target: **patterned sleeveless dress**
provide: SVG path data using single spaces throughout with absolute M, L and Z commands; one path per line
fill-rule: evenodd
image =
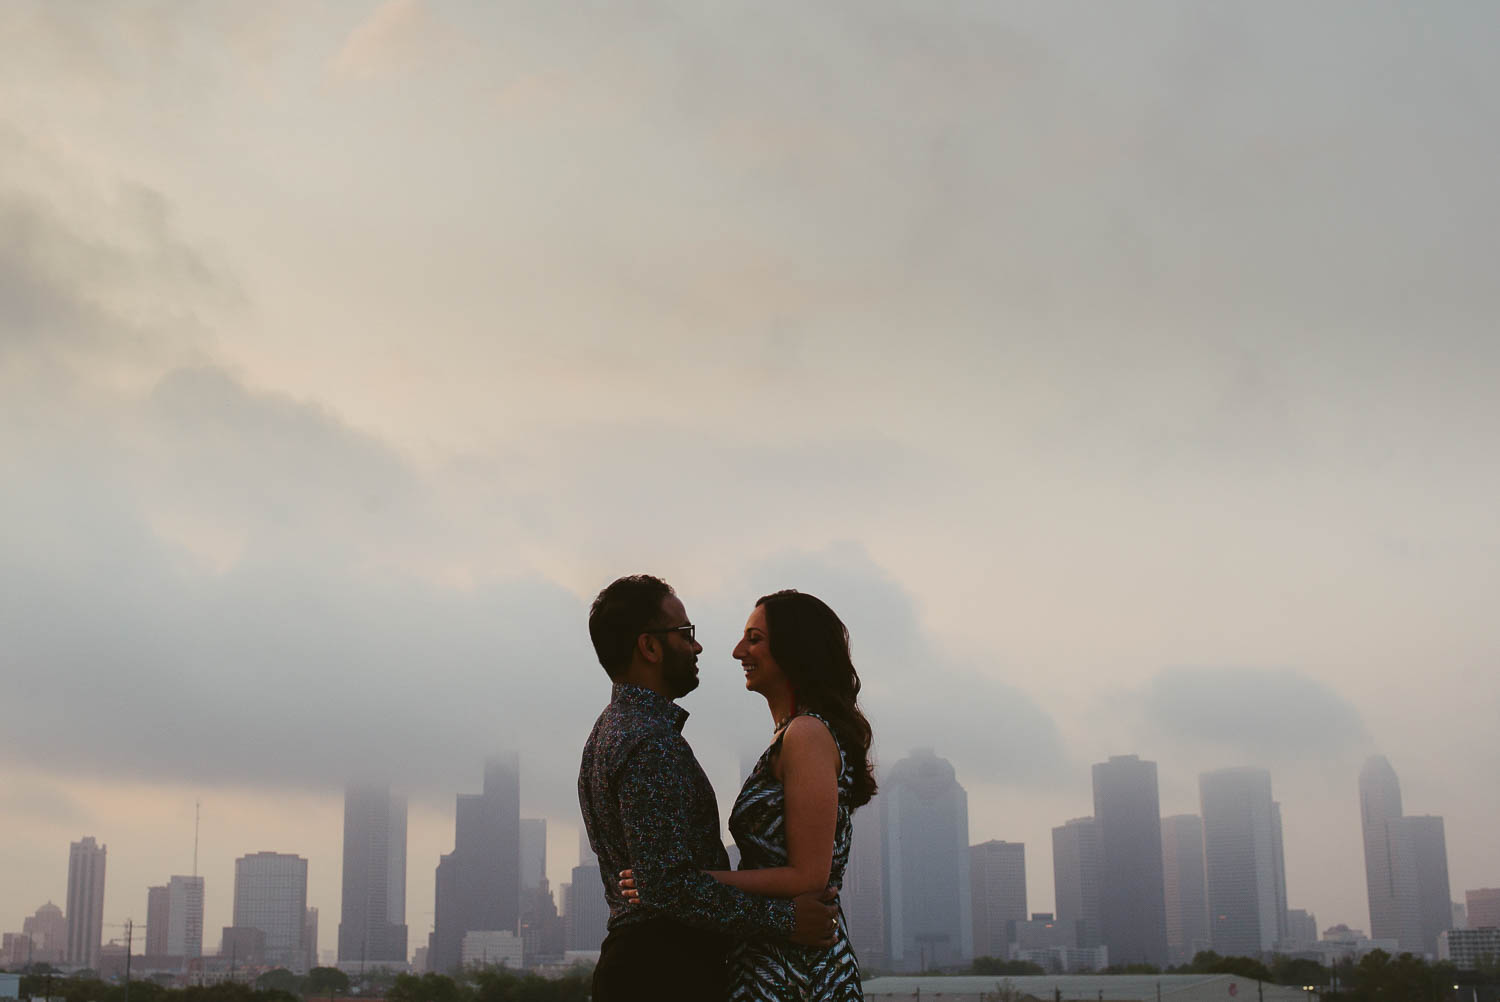
M 804 947 L 781 940 L 758 938 L 736 940 L 729 953 L 729 999 L 733 1002 L 863 1002 L 856 957 L 849 942 L 847 926 L 840 913 L 835 944 L 827 948 Z M 784 866 L 788 861 L 784 826 L 785 788 L 772 772 L 772 763 L 783 741 L 780 733 L 756 763 L 742 788 L 729 817 L 729 828 L 741 853 L 740 869 L 757 869 Z M 852 839 L 850 797 L 854 778 L 841 745 L 839 749 L 838 802 L 830 883 L 841 886 L 850 855 Z M 827 725 L 827 721 L 815 714 L 801 714 L 815 717 Z

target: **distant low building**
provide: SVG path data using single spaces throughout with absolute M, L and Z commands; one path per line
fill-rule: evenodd
M 1013 949 L 1021 951 L 1077 947 L 1079 943 L 1077 920 L 1067 921 L 1058 920 L 1050 913 L 1033 913 L 1029 920 L 1013 923 Z
M 242 926 L 223 927 L 220 951 L 220 956 L 235 966 L 261 966 L 267 962 L 266 952 L 267 940 L 266 932 L 258 928 Z
M 22 934 L 31 938 L 27 963 L 44 963 L 56 965 L 62 964 L 65 959 L 67 939 L 67 926 L 62 909 L 49 901 L 23 922 Z
M 197 986 L 208 986 L 229 982 L 250 984 L 267 969 L 263 964 L 244 964 L 239 962 L 237 957 L 229 956 L 206 955 L 188 959 L 184 980 L 186 984 Z
M 1480 888 L 1465 891 L 1467 927 L 1471 930 L 1486 928 L 1500 928 L 1500 888 Z
M 1069 974 L 1099 971 L 1109 966 L 1108 948 L 1104 946 L 1090 947 L 1059 946 L 1053 947 L 1022 949 L 1016 946 L 1011 959 L 1037 964 L 1050 974 Z
M 1341 924 L 1325 930 L 1323 939 L 1301 948 L 1284 952 L 1289 957 L 1313 960 L 1328 967 L 1337 962 L 1351 961 L 1356 962 L 1377 949 L 1394 956 L 1400 953 L 1399 942 L 1394 939 L 1373 939 L 1366 937 L 1363 931 L 1353 929 Z
M 1287 912 L 1286 922 L 1287 932 L 1280 946 L 1283 951 L 1306 948 L 1318 941 L 1316 917 L 1304 909 L 1292 909 Z
M 1500 928 L 1488 927 L 1463 930 L 1447 930 L 1440 934 L 1438 941 L 1438 959 L 1452 962 L 1459 970 L 1476 970 L 1480 967 L 1500 963 Z
M 101 946 L 93 970 L 100 979 L 109 980 L 123 977 L 126 973 L 127 961 L 127 946 L 118 940 L 111 940 Z
M 26 966 L 30 962 L 29 957 L 33 947 L 32 938 L 23 933 L 4 933 L 0 940 L 0 964 L 8 968 L 18 968 Z
M 463 968 L 501 966 L 516 970 L 522 969 L 524 962 L 524 948 L 522 938 L 515 933 L 503 930 L 478 930 L 465 933 L 461 945 L 461 963 Z
M 1364 930 L 1351 928 L 1347 924 L 1339 923 L 1324 930 L 1322 936 L 1323 940 L 1338 940 L 1367 938 Z
M 356 961 L 338 961 L 329 965 L 354 978 L 358 978 L 364 975 L 379 972 L 390 974 L 413 973 L 410 967 L 406 961 L 388 961 L 370 962 L 354 960 Z

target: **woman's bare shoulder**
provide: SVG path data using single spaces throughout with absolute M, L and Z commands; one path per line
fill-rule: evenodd
M 783 746 L 794 754 L 805 753 L 836 752 L 836 742 L 829 726 L 820 718 L 807 714 L 802 714 L 793 718 L 786 727 L 783 739 Z

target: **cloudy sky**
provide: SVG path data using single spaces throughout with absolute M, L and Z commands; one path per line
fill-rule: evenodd
M 1227 764 L 1269 767 L 1284 810 L 1290 904 L 1367 928 L 1355 782 L 1364 755 L 1386 753 L 1401 777 L 1408 811 L 1446 816 L 1452 890 L 1500 884 L 1497 637 L 1500 339 L 1497 6 L 1364 3 L 615 3 L 69 4 L 16 0 L 0 8 L 0 721 L 0 929 L 66 892 L 67 843 L 89 834 L 110 846 L 106 922 L 145 921 L 146 887 L 191 868 L 193 803 L 200 799 L 209 948 L 230 919 L 233 858 L 260 849 L 307 855 L 325 950 L 336 942 L 342 783 L 383 772 L 412 796 L 408 914 L 413 946 L 426 941 L 437 856 L 452 847 L 452 794 L 477 789 L 485 753 L 520 749 L 524 814 L 549 818 L 551 878 L 565 881 L 577 851 L 576 754 L 608 688 L 585 640 L 586 603 L 614 575 L 648 569 L 676 584 L 707 648 L 688 731 L 725 804 L 771 721 L 727 654 L 755 595 L 791 585 L 825 597 L 849 622 L 884 765 L 923 745 L 952 760 L 970 796 L 971 838 L 1026 842 L 1031 909 L 1052 908 L 1050 827 L 1091 811 L 1089 763 L 1132 751 L 1159 762 L 1163 813 L 1196 812 L 1198 772 Z

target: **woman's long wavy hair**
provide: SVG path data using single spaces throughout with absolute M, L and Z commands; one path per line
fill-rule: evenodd
M 851 659 L 848 629 L 828 605 L 812 595 L 788 589 L 761 597 L 755 605 L 764 609 L 771 655 L 791 683 L 799 709 L 808 709 L 827 719 L 854 773 L 850 806 L 858 807 L 868 803 L 878 790 L 870 757 L 872 730 L 857 701 L 862 684 Z

